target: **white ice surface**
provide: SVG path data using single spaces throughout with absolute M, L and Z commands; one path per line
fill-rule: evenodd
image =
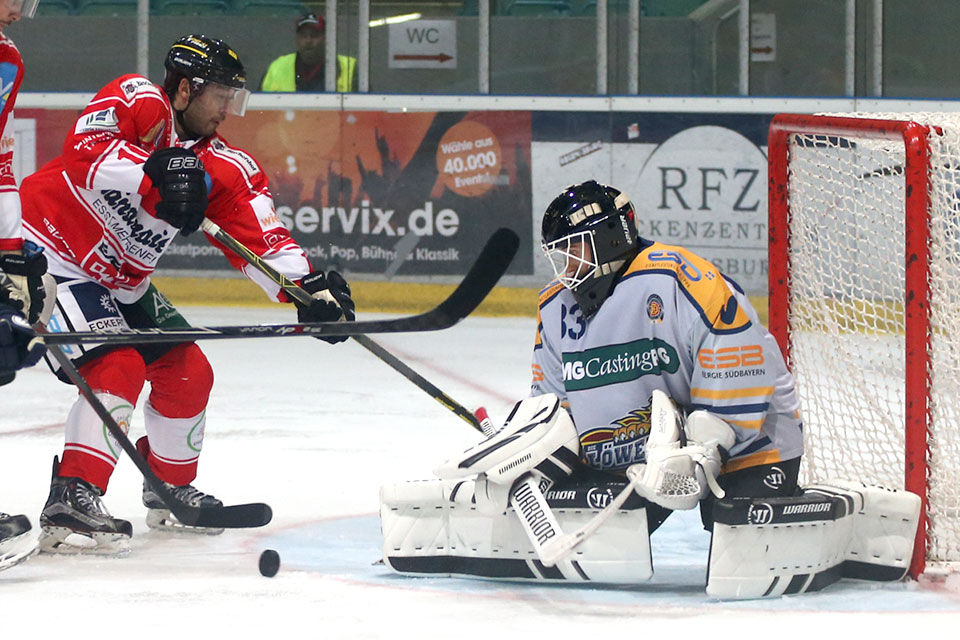
M 650 584 L 629 588 L 548 586 L 438 578 L 402 578 L 373 563 L 379 558 L 378 488 L 381 482 L 426 477 L 435 465 L 478 439 L 468 426 L 354 342 L 332 346 L 307 338 L 210 341 L 202 345 L 214 367 L 216 380 L 208 412 L 206 441 L 196 485 L 230 503 L 266 501 L 274 508 L 274 521 L 264 529 L 234 530 L 214 537 L 161 534 L 145 528 L 140 476 L 129 460 L 121 460 L 104 501 L 114 515 L 134 522 L 132 552 L 125 558 L 54 557 L 41 555 L 0 574 L 0 638 L 30 637 L 215 638 L 444 638 L 629 636 L 814 638 L 856 634 L 863 638 L 956 637 L 960 626 L 960 591 L 942 583 L 870 584 L 844 581 L 818 593 L 762 601 L 729 603 L 712 600 L 702 592 L 708 543 L 695 513 L 674 514 L 652 539 L 656 576 Z M 494 420 L 502 420 L 513 402 L 527 394 L 534 320 L 470 318 L 449 331 L 374 337 L 453 398 L 470 408 L 485 404 Z M 36 519 L 47 495 L 51 460 L 62 448 L 62 423 L 75 395 L 42 366 L 20 373 L 16 382 L 0 389 L 0 508 Z M 186 308 L 181 311 L 196 325 L 291 321 L 290 309 Z M 275 548 L 283 559 L 279 574 L 270 580 L 256 570 L 260 551 Z M 137 412 L 132 437 L 142 434 L 142 416 Z

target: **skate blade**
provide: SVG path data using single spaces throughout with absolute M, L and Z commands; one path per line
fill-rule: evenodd
M 148 509 L 146 520 L 147 526 L 152 529 L 178 533 L 206 535 L 218 535 L 224 532 L 223 528 L 202 527 L 186 525 L 182 523 L 166 509 Z
M 37 553 L 39 549 L 37 538 L 33 536 L 33 532 L 29 531 L 23 533 L 4 542 L 0 547 L 0 571 L 8 569 L 27 560 L 29 558 Z
M 121 557 L 130 553 L 130 537 L 119 533 L 91 532 L 77 532 L 65 527 L 56 527 L 46 526 L 41 529 L 39 544 L 39 551 L 45 553 L 67 555 L 91 555 Z

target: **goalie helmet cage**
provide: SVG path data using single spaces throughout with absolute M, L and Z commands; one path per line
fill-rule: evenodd
M 776 115 L 769 133 L 769 324 L 796 378 L 805 434 L 803 482 L 840 477 L 909 490 L 921 496 L 923 507 L 910 573 L 914 578 L 926 571 L 957 571 L 960 552 L 960 284 L 960 113 L 900 114 Z

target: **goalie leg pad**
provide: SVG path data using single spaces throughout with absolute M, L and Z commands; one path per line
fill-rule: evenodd
M 548 568 L 543 565 L 512 508 L 495 515 L 486 514 L 461 500 L 468 487 L 461 481 L 428 480 L 386 485 L 381 488 L 381 526 L 383 538 L 383 558 L 387 566 L 401 574 L 444 577 L 451 575 L 540 582 L 592 582 L 616 584 L 635 584 L 645 582 L 653 575 L 645 510 L 641 499 L 633 497 L 589 539 L 584 541 L 568 559 Z M 566 481 L 546 492 L 547 500 L 563 529 L 575 530 L 588 521 L 626 485 L 620 480 L 600 484 L 578 485 L 572 481 Z
M 807 488 L 802 496 L 783 498 L 736 498 L 715 502 L 713 515 L 715 520 L 708 570 L 707 594 L 722 599 L 750 599 L 819 590 L 843 577 L 866 578 L 876 580 L 900 580 L 909 566 L 919 514 L 920 499 L 913 494 L 845 481 L 832 481 Z
M 816 495 L 848 497 L 857 496 L 862 499 L 862 505 L 854 518 L 853 536 L 848 545 L 843 564 L 843 577 L 877 581 L 896 581 L 905 577 L 910 565 L 919 521 L 921 502 L 919 496 L 907 491 L 894 490 L 847 480 L 831 480 L 808 487 L 804 495 Z
M 463 478 L 483 474 L 493 483 L 509 485 L 526 473 L 535 470 L 554 481 L 570 474 L 579 462 L 580 446 L 578 433 L 568 413 L 561 407 L 559 398 L 553 393 L 524 399 L 516 405 L 503 428 L 494 435 L 435 469 L 434 474 L 443 479 Z

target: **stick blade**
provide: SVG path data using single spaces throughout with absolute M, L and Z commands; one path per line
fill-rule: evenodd
M 486 297 L 506 271 L 517 252 L 519 245 L 519 238 L 515 232 L 507 228 L 498 228 L 487 241 L 470 270 L 453 293 L 437 307 L 437 311 L 448 317 L 453 324 L 472 313 Z
M 272 510 L 269 505 L 262 503 L 250 503 L 223 507 L 203 508 L 188 507 L 174 511 L 174 515 L 184 524 L 191 526 L 215 528 L 253 528 L 265 526 L 272 520 Z

